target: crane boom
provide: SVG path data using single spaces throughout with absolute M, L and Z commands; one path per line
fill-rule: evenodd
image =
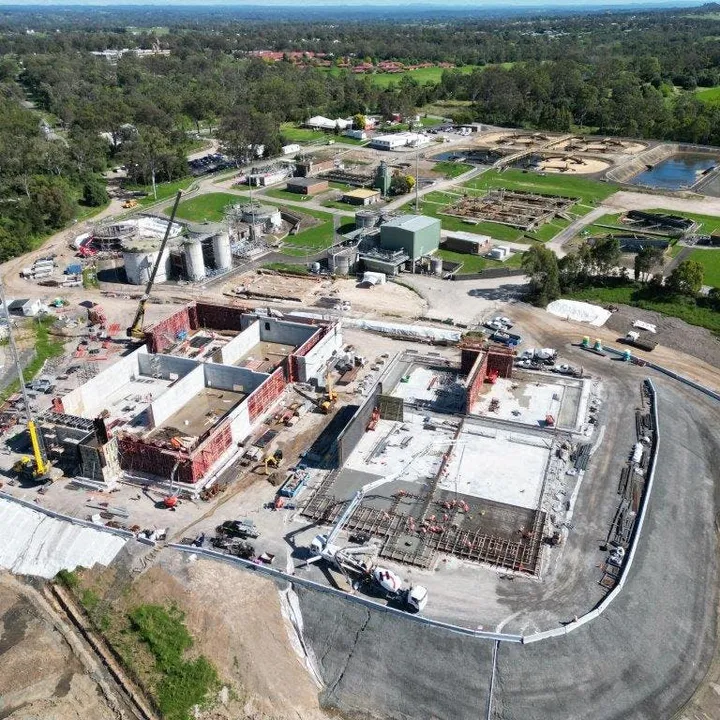
M 167 227 L 164 235 L 144 293 L 140 300 L 136 314 L 133 323 L 127 330 L 127 336 L 136 339 L 143 339 L 144 335 L 143 325 L 144 326 L 145 307 L 155 280 L 171 230 L 182 193 L 178 190 Z
M 25 408 L 27 426 L 31 441 L 33 453 L 33 462 L 32 469 L 34 477 L 41 478 L 49 472 L 50 468 L 43 445 L 34 420 L 26 387 L 22 368 L 14 336 L 14 331 L 10 320 L 2 282 L 0 280 L 0 301 L 6 313 L 8 321 L 8 339 L 19 382 Z

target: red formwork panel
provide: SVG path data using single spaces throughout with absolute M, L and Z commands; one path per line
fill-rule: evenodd
M 241 306 L 232 306 L 198 302 L 195 306 L 197 328 L 206 328 L 211 330 L 226 331 L 241 331 L 242 318 L 244 314 L 253 311 Z
M 489 350 L 488 354 L 487 373 L 497 372 L 500 377 L 505 378 L 511 378 L 514 364 L 515 355 L 514 351 L 508 348 L 494 347 Z
M 248 406 L 250 421 L 253 422 L 261 415 L 268 410 L 272 404 L 282 393 L 286 385 L 283 368 L 279 367 L 274 371 L 270 377 L 266 380 L 254 391 L 249 395 L 246 401 Z
M 191 321 L 188 307 L 186 307 L 151 327 L 145 334 L 146 342 L 146 346 L 149 352 L 154 353 L 159 353 L 177 342 L 178 333 L 188 333 L 191 329 Z
M 192 452 L 192 461 L 191 465 L 188 469 L 187 479 L 184 479 L 185 482 L 193 483 L 197 482 L 203 478 L 211 467 L 232 444 L 232 436 L 229 422 L 214 432 L 197 448 Z
M 478 399 L 484 383 L 487 371 L 488 363 L 488 354 L 483 351 L 476 353 L 475 360 L 468 375 L 466 383 L 465 413 L 470 413 Z

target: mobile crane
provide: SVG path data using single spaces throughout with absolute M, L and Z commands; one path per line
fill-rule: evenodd
M 178 191 L 166 229 L 153 267 L 145 291 L 140 300 L 136 314 L 133 323 L 127 330 L 127 336 L 133 339 L 140 340 L 144 340 L 144 328 L 145 308 L 151 292 L 163 255 L 171 230 L 182 193 Z
M 32 450 L 32 457 L 24 456 L 13 465 L 13 471 L 25 479 L 38 482 L 51 479 L 51 466 L 47 459 L 47 455 L 33 415 L 14 336 L 12 324 L 8 317 L 8 339 L 19 382 L 25 409 L 27 427 L 30 438 Z M 0 281 L 0 300 L 3 308 L 7 308 L 3 285 Z

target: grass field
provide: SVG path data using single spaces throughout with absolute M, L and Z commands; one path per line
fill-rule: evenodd
M 449 161 L 442 161 L 435 164 L 433 169 L 437 172 L 442 173 L 446 179 L 455 178 L 474 168 L 473 166 L 465 163 Z
M 584 206 L 591 206 L 584 212 L 589 212 L 592 206 L 607 198 L 618 190 L 617 186 L 609 183 L 564 175 L 554 174 L 541 174 L 514 169 L 508 169 L 504 171 L 490 170 L 478 177 L 463 184 L 464 187 L 480 190 L 488 190 L 494 188 L 504 188 L 508 190 L 514 190 L 578 198 Z
M 475 255 L 471 255 L 447 250 L 441 248 L 434 254 L 446 260 L 453 262 L 464 263 L 459 275 L 476 273 L 486 269 L 504 267 L 511 267 L 515 268 L 520 266 L 522 259 L 522 253 L 515 253 L 505 262 L 501 262 Z
M 399 83 L 403 77 L 410 77 L 422 85 L 427 83 L 438 84 L 445 69 L 438 67 L 432 67 L 430 68 L 421 68 L 407 71 L 403 73 L 384 73 L 380 72 L 374 73 L 368 75 L 374 84 L 385 89 L 393 83 Z M 467 66 L 453 69 L 465 74 L 470 74 L 477 66 Z M 333 67 L 328 70 L 334 75 L 341 75 L 341 68 Z
M 281 124 L 280 130 L 283 140 L 287 143 L 306 143 L 325 139 L 327 137 L 325 133 L 307 128 L 301 128 L 296 126 L 291 122 Z
M 698 262 L 704 267 L 704 284 L 720 288 L 720 250 L 709 250 L 697 249 L 692 251 L 687 259 Z
M 308 275 L 309 273 L 308 269 L 303 265 L 278 262 L 273 262 L 267 263 L 261 266 L 265 269 L 297 275 Z
M 154 198 L 151 185 L 127 185 L 123 187 L 132 192 L 145 192 L 146 196 L 138 199 L 138 205 L 144 207 L 159 201 L 173 197 L 179 190 L 186 190 L 193 182 L 195 178 L 189 176 L 172 182 L 160 183 L 156 185 L 157 195 L 157 200 Z
M 697 88 L 695 92 L 698 99 L 713 104 L 720 103 L 720 86 L 715 86 L 713 87 Z
M 243 198 L 226 193 L 210 193 L 198 196 L 182 202 L 178 205 L 177 217 L 192 222 L 218 222 L 222 220 L 224 216 L 225 208 L 229 205 L 243 202 Z M 166 215 L 170 215 L 172 208 L 167 208 L 163 211 Z

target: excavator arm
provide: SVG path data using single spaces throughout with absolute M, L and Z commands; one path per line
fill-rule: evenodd
M 133 323 L 127 330 L 127 336 L 134 339 L 140 340 L 144 339 L 144 328 L 145 308 L 151 292 L 163 255 L 171 230 L 182 193 L 178 191 L 163 239 L 143 296 L 140 300 L 136 314 Z

